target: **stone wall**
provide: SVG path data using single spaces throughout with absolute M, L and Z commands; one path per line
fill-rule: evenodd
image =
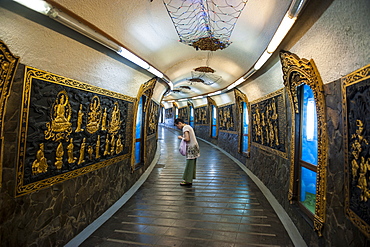
M 326 188 L 326 212 L 325 221 L 321 238 L 314 230 L 313 222 L 300 210 L 296 204 L 290 204 L 288 197 L 290 174 L 290 140 L 292 128 L 291 123 L 291 111 L 289 102 L 287 102 L 287 119 L 286 123 L 287 135 L 287 156 L 286 158 L 262 149 L 256 146 L 252 145 L 250 149 L 250 158 L 247 158 L 237 152 L 239 135 L 226 132 L 219 131 L 217 139 L 209 137 L 209 126 L 200 125 L 194 127 L 197 136 L 218 146 L 245 164 L 267 187 L 286 211 L 294 223 L 306 242 L 308 246 L 313 247 L 318 246 L 368 246 L 369 242 L 357 227 L 352 224 L 345 214 L 344 166 L 343 133 L 342 98 L 341 83 L 340 79 L 324 85 L 327 115 L 328 147 L 327 181 Z M 286 94 L 286 100 L 289 100 Z
M 0 238 L 1 246 L 62 246 L 79 233 L 103 213 L 112 205 L 127 191 L 133 186 L 152 161 L 156 151 L 156 138 L 152 138 L 145 144 L 148 151 L 147 161 L 142 168 L 132 173 L 130 162 L 130 157 L 119 162 L 43 189 L 15 198 L 15 179 L 18 149 L 18 143 L 19 119 L 22 91 L 24 66 L 20 65 L 16 75 L 8 102 L 5 120 L 5 152 L 3 172 L 3 186 L 0 191 L 1 208 L 0 213 Z

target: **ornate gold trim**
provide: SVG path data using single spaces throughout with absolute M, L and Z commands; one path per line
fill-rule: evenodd
M 250 111 L 249 116 L 251 117 L 248 119 L 252 119 L 251 113 L 252 114 L 251 106 L 259 103 L 274 97 L 277 96 L 281 95 L 283 98 L 284 108 L 286 108 L 285 105 L 286 105 L 285 100 L 284 88 L 282 88 L 274 92 L 268 94 L 260 98 L 249 103 Z M 288 154 L 287 152 L 283 152 L 258 143 L 252 141 L 252 137 L 248 139 L 250 139 L 250 143 L 251 145 L 259 148 L 270 153 L 272 153 L 281 157 L 285 159 L 287 159 Z M 250 124 L 249 127 L 249 133 L 252 133 L 252 124 Z M 285 150 L 287 150 L 287 144 L 285 141 Z
M 52 185 L 87 173 L 107 166 L 123 160 L 129 158 L 129 153 L 93 164 L 65 173 L 25 185 L 23 183 L 25 165 L 25 146 L 28 130 L 28 121 L 31 96 L 32 80 L 34 79 L 38 79 L 56 84 L 74 88 L 124 100 L 133 103 L 133 98 L 113 92 L 84 83 L 44 71 L 27 66 L 25 66 L 23 91 L 22 96 L 22 102 L 20 118 L 20 125 L 18 147 L 19 156 L 17 162 L 18 165 L 17 170 L 15 196 L 18 197 Z M 129 130 L 127 132 L 128 137 L 131 134 Z
M 209 135 L 212 139 L 212 107 L 210 106 L 214 105 L 216 109 L 217 112 L 216 117 L 216 139 L 218 136 L 218 127 L 219 129 L 218 120 L 218 107 L 216 103 L 211 97 L 207 97 L 208 110 L 209 114 Z
M 283 95 L 284 97 L 283 91 L 284 93 L 284 88 L 280 88 L 282 89 L 279 89 L 262 97 L 257 99 L 258 100 L 251 101 L 250 104 L 253 105 L 261 102 L 271 98 L 279 95 Z
M 4 153 L 3 154 L 4 146 L 4 137 L 3 133 L 4 125 L 4 119 L 6 110 L 7 100 L 10 95 L 12 84 L 19 62 L 19 57 L 15 56 L 11 53 L 9 49 L 1 39 L 0 42 L 0 189 L 2 186 L 2 168 Z
M 370 78 L 370 63 L 362 68 L 359 69 L 341 78 L 342 94 L 343 123 L 344 143 L 345 169 L 345 211 L 348 217 L 356 227 L 357 227 L 370 239 L 370 226 L 350 208 L 350 173 L 353 172 L 350 168 L 348 146 L 349 146 L 350 138 L 348 131 L 348 113 L 347 109 L 348 105 L 347 100 L 347 87 L 363 81 Z M 364 138 L 363 141 L 368 142 Z
M 243 129 L 243 119 L 242 115 L 243 113 L 243 109 L 242 102 L 245 102 L 247 106 L 248 114 L 248 119 L 251 119 L 251 112 L 250 103 L 247 98 L 246 94 L 242 93 L 239 89 L 236 88 L 232 91 L 234 91 L 234 95 L 236 104 L 238 120 L 237 122 L 238 124 L 237 128 L 238 132 L 240 135 L 238 142 L 238 153 L 242 153 L 241 147 L 242 147 L 243 132 L 242 127 Z M 250 154 L 251 140 L 250 136 L 251 130 L 251 125 L 249 121 L 248 126 L 248 147 L 247 154 L 248 158 Z
M 145 105 L 143 105 L 143 112 L 149 113 L 151 99 L 154 91 L 155 86 L 157 82 L 157 78 L 153 78 L 141 85 L 140 89 L 138 91 L 137 97 L 135 101 L 134 108 L 133 130 L 132 141 L 131 165 L 131 169 L 133 173 L 136 169 L 135 158 L 135 150 L 136 136 L 135 134 L 136 132 L 137 116 L 138 106 L 141 98 L 144 94 L 147 98 L 146 99 Z M 146 134 L 149 117 L 148 114 L 146 114 L 144 122 L 142 137 L 142 143 L 146 143 L 147 138 Z M 147 158 L 146 155 L 147 154 L 146 149 L 146 145 L 143 145 L 143 151 L 142 149 L 143 157 L 143 164 L 145 164 Z
M 194 109 L 203 108 L 201 107 L 206 107 L 208 105 L 206 104 L 202 105 L 201 105 L 194 108 Z
M 292 204 L 296 193 L 295 188 L 295 134 L 295 113 L 299 113 L 296 87 L 302 84 L 307 84 L 313 91 L 316 104 L 318 127 L 318 154 L 317 177 L 316 198 L 316 202 L 314 220 L 314 230 L 318 232 L 320 237 L 322 234 L 322 230 L 325 220 L 326 198 L 326 172 L 328 147 L 328 143 L 326 121 L 326 112 L 325 97 L 323 87 L 323 83 L 313 60 L 301 59 L 296 55 L 286 51 L 279 52 L 282 65 L 284 84 L 287 90 L 292 112 L 291 150 L 290 155 L 291 164 L 290 171 L 290 178 L 288 198 Z

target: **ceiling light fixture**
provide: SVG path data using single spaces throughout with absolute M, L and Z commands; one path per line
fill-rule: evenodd
M 41 0 L 12 0 L 31 9 L 47 16 L 70 28 L 104 46 L 115 52 L 126 59 L 146 70 L 152 74 L 158 77 L 164 79 L 172 91 L 173 85 L 171 81 L 167 79 L 165 79 L 163 73 L 151 66 L 146 62 L 142 59 L 119 44 L 111 40 L 102 34 L 85 24 L 84 24 L 60 10 L 54 7 L 45 1 Z
M 230 37 L 233 30 L 239 17 L 247 2 L 242 0 L 233 1 L 233 4 L 226 0 L 221 1 L 209 0 L 176 1 L 172 0 L 162 0 L 172 21 L 180 39 L 180 42 L 191 46 L 198 50 L 203 50 L 214 51 L 224 49 L 230 45 Z
M 220 94 L 221 94 L 222 91 L 220 91 L 222 90 L 218 91 L 208 94 L 207 96 L 214 96 Z

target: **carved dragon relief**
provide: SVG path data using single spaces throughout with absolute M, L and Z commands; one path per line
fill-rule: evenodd
M 19 63 L 19 57 L 13 55 L 5 44 L 0 39 L 0 189 L 2 185 L 2 165 L 4 154 L 3 156 L 4 135 L 3 137 L 4 120 L 6 108 L 7 100 L 10 94 L 10 90 L 12 85 L 13 79 Z
M 313 60 L 301 59 L 296 55 L 286 51 L 279 52 L 282 66 L 284 83 L 287 90 L 291 108 L 295 112 L 292 112 L 292 129 L 295 125 L 295 113 L 299 113 L 296 87 L 303 84 L 309 85 L 313 92 L 316 104 L 318 128 L 318 154 L 316 198 L 316 202 L 314 220 L 314 230 L 318 232 L 320 237 L 322 234 L 322 230 L 325 220 L 326 194 L 326 174 L 328 143 L 326 123 L 326 113 L 325 98 L 323 90 L 323 83 Z M 294 163 L 295 145 L 295 134 L 293 129 L 291 137 L 290 158 L 291 162 L 290 173 L 290 178 L 288 198 L 291 203 L 294 199 L 294 195 L 297 193 L 294 188 L 294 179 L 295 168 Z

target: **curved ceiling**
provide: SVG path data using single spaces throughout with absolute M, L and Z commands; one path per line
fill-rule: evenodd
M 229 40 L 231 44 L 223 50 L 211 51 L 197 50 L 190 46 L 179 42 L 179 37 L 172 21 L 162 0 L 129 1 L 117 0 L 104 1 L 96 0 L 86 0 L 82 3 L 74 0 L 44 0 L 50 4 L 57 3 L 106 33 L 118 41 L 128 49 L 164 74 L 166 79 L 170 80 L 175 90 L 165 96 L 163 100 L 169 100 L 187 98 L 203 95 L 224 89 L 246 74 L 253 66 L 266 49 L 292 2 L 288 0 L 249 0 L 237 20 Z M 199 73 L 194 72 L 196 67 L 210 66 L 216 72 L 208 73 L 201 78 L 207 83 L 195 82 L 190 82 L 189 79 L 199 77 Z M 235 5 L 243 0 L 211 0 L 222 5 L 226 2 Z M 197 2 L 206 0 L 172 0 L 172 2 Z M 131 74 L 126 78 L 129 83 Z
M 134 1 L 126 1 L 125 8 L 136 10 L 129 13 L 121 23 L 127 31 L 126 35 L 122 36 L 123 43 L 134 52 L 165 74 L 167 78 L 173 82 L 175 91 L 165 97 L 165 100 L 193 97 L 199 95 L 217 91 L 225 88 L 240 78 L 251 68 L 265 50 L 280 23 L 292 2 L 284 0 L 249 0 L 237 21 L 234 29 L 230 37 L 231 44 L 223 50 L 209 51 L 196 50 L 192 47 L 179 42 L 179 37 L 162 0 L 154 0 L 149 4 L 138 4 Z M 193 69 L 207 65 L 216 71 L 203 77 L 206 83 L 193 83 L 188 80 L 200 75 Z M 228 3 L 235 3 L 240 1 L 233 0 Z M 178 93 L 176 89 L 181 89 Z M 217 2 L 225 2 L 223 0 Z

